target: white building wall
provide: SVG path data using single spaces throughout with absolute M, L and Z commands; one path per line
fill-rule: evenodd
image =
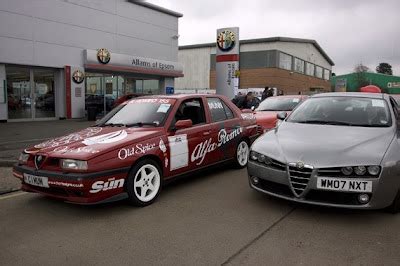
M 179 50 L 178 56 L 178 60 L 183 66 L 184 78 L 175 78 L 175 88 L 180 89 L 200 89 L 209 88 L 210 72 L 210 56 L 212 52 L 212 47 L 203 47 L 205 48 L 200 48 Z M 215 47 L 214 50 L 215 53 Z
M 172 61 L 177 61 L 178 43 L 173 36 L 178 34 L 178 18 L 170 15 L 166 14 L 122 0 L 1 0 L 0 5 L 0 63 L 6 63 L 43 66 L 61 68 L 66 65 L 77 66 L 83 66 L 83 49 L 91 49 L 106 48 L 111 52 Z

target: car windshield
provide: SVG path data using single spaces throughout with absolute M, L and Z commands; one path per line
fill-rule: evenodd
M 378 99 L 359 97 L 337 97 L 328 97 L 312 98 L 307 100 L 292 113 L 287 120 L 287 122 L 301 123 L 334 125 L 349 126 L 378 127 L 387 127 L 391 126 L 391 118 L 387 104 L 383 99 Z
M 259 106 L 256 110 L 257 111 L 291 111 L 299 104 L 300 100 L 300 98 L 296 97 L 291 98 L 289 97 L 270 97 L 272 98 L 268 98 L 261 102 Z
M 176 100 L 172 99 L 146 98 L 136 98 L 129 101 L 125 104 L 123 104 L 114 109 L 102 119 L 97 123 L 97 126 L 139 126 L 137 127 L 146 126 L 152 126 L 157 127 L 163 125 L 168 114 Z

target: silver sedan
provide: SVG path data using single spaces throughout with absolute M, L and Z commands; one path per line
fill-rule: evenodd
M 400 212 L 400 125 L 399 108 L 395 100 L 386 94 L 355 93 L 326 93 L 313 96 L 299 105 L 288 118 L 285 113 L 278 114 L 278 118 L 283 120 L 278 127 L 263 135 L 254 142 L 251 148 L 248 172 L 250 186 L 256 190 L 274 196 L 293 201 L 318 205 L 359 209 L 378 209 L 387 207 L 394 212 Z

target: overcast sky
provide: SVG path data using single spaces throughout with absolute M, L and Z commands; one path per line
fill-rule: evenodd
M 232 0 L 228 1 L 216 0 L 202 0 L 198 1 L 186 0 L 149 0 L 148 2 L 182 13 L 183 17 L 179 19 L 179 45 L 195 44 L 215 41 L 217 28 L 236 26 L 240 27 L 240 39 L 263 38 L 276 36 L 315 39 L 335 63 L 333 70 L 336 74 L 344 74 L 352 71 L 356 64 L 363 63 L 374 71 L 379 62 L 387 62 L 393 66 L 394 75 L 400 75 L 400 0 L 277 0 Z

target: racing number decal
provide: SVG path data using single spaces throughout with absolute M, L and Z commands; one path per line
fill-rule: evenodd
M 188 145 L 187 136 L 185 133 L 181 135 L 172 136 L 168 137 L 168 138 L 170 149 L 170 171 L 174 170 L 188 166 L 189 154 L 189 150 Z

